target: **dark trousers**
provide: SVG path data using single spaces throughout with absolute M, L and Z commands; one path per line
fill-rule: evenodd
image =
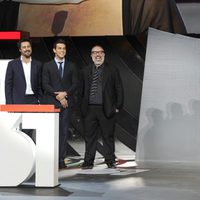
M 97 144 L 98 136 L 97 128 L 100 128 L 103 142 L 104 153 L 105 157 L 105 162 L 107 163 L 111 163 L 115 162 L 115 153 L 114 155 L 115 149 L 114 136 L 115 122 L 115 118 L 106 118 L 103 112 L 103 107 L 98 105 L 89 105 L 88 109 L 88 113 L 84 119 L 85 136 L 86 148 L 84 161 L 90 164 L 93 164 L 95 157 Z
M 25 95 L 25 104 L 38 104 L 38 100 L 36 96 L 34 95 Z
M 65 109 L 61 109 L 61 111 L 59 117 L 59 161 L 62 161 L 65 157 L 67 144 L 68 134 L 68 130 L 70 118 L 71 109 L 69 108 Z

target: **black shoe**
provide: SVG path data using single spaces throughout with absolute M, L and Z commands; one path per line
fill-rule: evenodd
M 59 169 L 63 169 L 67 167 L 66 166 L 64 160 L 60 160 L 59 163 Z
M 116 164 L 114 163 L 107 163 L 108 168 L 113 169 L 117 168 L 116 167 Z
M 92 164 L 85 162 L 84 162 L 81 167 L 83 169 L 92 169 L 93 168 L 93 164 Z

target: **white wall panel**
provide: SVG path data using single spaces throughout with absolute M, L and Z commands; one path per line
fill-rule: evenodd
M 0 104 L 5 104 L 5 77 L 7 66 L 7 65 L 10 60 L 0 60 Z
M 144 77 L 140 115 L 137 146 L 136 157 L 137 161 L 166 162 L 172 161 L 187 162 L 200 162 L 200 40 L 183 36 L 160 31 L 153 29 L 149 29 L 148 41 L 147 48 Z

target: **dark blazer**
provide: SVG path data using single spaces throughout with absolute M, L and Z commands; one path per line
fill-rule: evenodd
M 102 78 L 102 82 L 103 102 L 103 110 L 106 117 L 112 117 L 116 113 L 116 109 L 121 109 L 123 105 L 124 98 L 123 87 L 121 79 L 119 72 L 117 68 L 111 65 L 105 63 L 104 65 Z M 81 77 L 80 86 L 79 97 L 82 115 L 85 116 L 87 113 L 88 108 L 90 91 L 92 79 L 92 69 L 93 65 L 90 65 L 86 67 L 81 71 Z
M 9 62 L 7 67 L 5 81 L 5 90 L 6 104 L 25 104 L 25 100 L 26 82 L 23 67 L 20 58 L 18 58 Z M 32 59 L 31 64 L 31 83 L 32 89 L 38 100 L 41 100 L 42 96 L 41 83 L 41 75 L 42 65 L 39 61 Z
M 74 103 L 74 99 L 73 95 L 77 88 L 78 82 L 77 74 L 77 70 L 75 64 L 65 59 L 64 71 L 63 72 L 63 77 L 61 78 L 56 62 L 53 60 L 49 62 L 44 64 L 42 76 L 43 87 L 44 93 L 43 103 L 48 104 L 54 104 L 57 108 L 61 108 L 62 107 L 59 101 L 55 99 L 56 95 L 55 96 L 54 92 L 62 91 L 66 91 L 68 94 L 68 107 L 72 107 Z

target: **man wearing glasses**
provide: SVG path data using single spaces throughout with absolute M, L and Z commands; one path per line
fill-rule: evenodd
M 114 151 L 115 151 L 114 137 L 115 121 L 115 113 L 121 109 L 123 105 L 123 88 L 122 83 L 119 72 L 117 68 L 107 63 L 104 63 L 105 58 L 105 54 L 104 50 L 101 46 L 97 45 L 92 48 L 91 52 L 91 56 L 93 64 L 86 67 L 82 70 L 81 77 L 80 91 L 81 111 L 85 127 L 85 135 L 86 149 L 85 153 L 84 162 L 81 169 L 92 169 L 94 165 L 94 161 L 95 157 L 98 135 L 97 129 L 100 128 L 103 142 L 104 154 L 105 158 L 105 162 L 109 168 L 116 168 Z

